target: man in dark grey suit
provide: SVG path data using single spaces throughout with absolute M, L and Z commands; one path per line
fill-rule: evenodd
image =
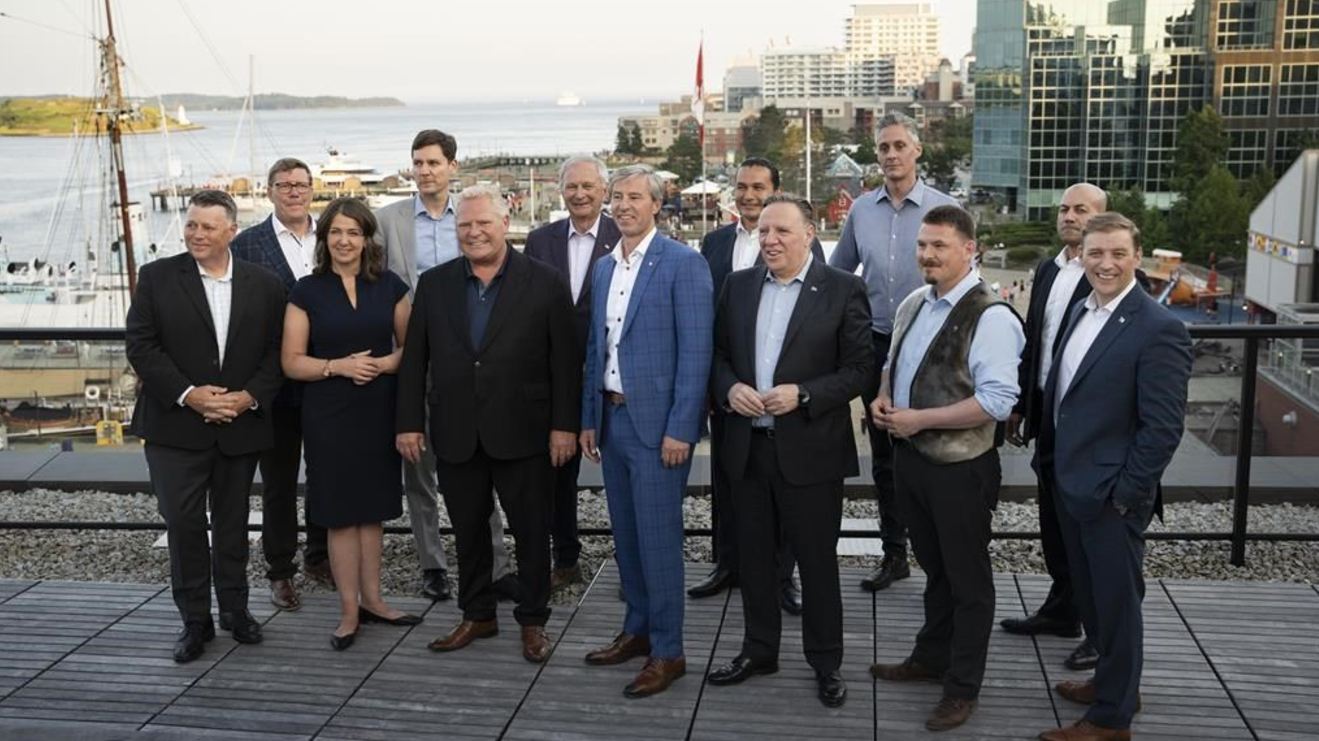
M 273 604 L 281 610 L 297 610 L 301 605 L 293 578 L 297 570 L 294 560 L 297 550 L 297 484 L 302 455 L 301 383 L 287 379 L 271 408 L 275 445 L 261 454 L 259 468 L 262 479 L 262 542 Z M 310 274 L 314 261 L 315 219 L 309 212 L 314 192 L 310 168 L 298 158 L 281 158 L 269 169 L 267 194 L 275 208 L 272 216 L 240 233 L 230 245 L 233 257 L 262 266 L 279 276 L 287 294 L 297 281 Z M 331 582 L 326 530 L 308 519 L 303 563 L 305 574 L 322 581 Z
M 450 184 L 458 171 L 456 139 L 445 132 L 431 129 L 418 132 L 412 143 L 412 173 L 418 189 L 416 197 L 386 206 L 375 213 L 380 227 L 378 237 L 385 251 L 387 268 L 403 279 L 411 289 L 413 298 L 421 273 L 456 259 L 460 254 L 455 221 L 456 203 L 450 194 Z M 411 524 L 423 574 L 422 594 L 433 600 L 447 600 L 452 596 L 447 574 L 447 563 L 439 531 L 437 482 L 434 455 L 427 450 L 415 463 L 406 462 L 404 466 L 405 490 Z M 493 573 L 497 592 L 506 597 L 516 597 L 517 582 L 509 568 L 509 561 L 504 547 L 502 520 L 495 509 L 491 518 Z
M 1158 483 L 1181 441 L 1192 358 L 1190 340 L 1184 324 L 1141 290 L 1135 274 L 1142 257 L 1139 228 L 1118 213 L 1095 215 L 1085 227 L 1081 258 L 1093 293 L 1075 310 L 1043 392 L 1042 426 L 1033 465 L 1041 478 L 1049 477 L 1058 498 L 1057 512 L 1082 621 L 1100 656 L 1093 680 L 1063 681 L 1054 688 L 1062 698 L 1091 706 L 1077 724 L 1039 734 L 1044 741 L 1125 741 L 1131 737 L 1130 722 L 1140 706 L 1139 687 L 1143 662 L 1143 622 L 1142 618 L 1144 533 L 1153 515 Z
M 551 265 L 568 285 L 575 305 L 576 337 L 581 364 L 585 363 L 585 350 L 589 329 L 592 295 L 590 275 L 597 260 L 608 253 L 622 236 L 612 218 L 602 213 L 608 174 L 606 165 L 594 156 L 570 156 L 559 168 L 560 192 L 570 216 L 541 227 L 529 233 L 524 251 L 527 256 Z M 550 591 L 557 591 L 580 579 L 578 560 L 582 549 L 577 526 L 577 497 L 581 455 L 579 450 L 570 461 L 556 470 L 552 527 L 553 565 Z
M 781 625 L 777 593 L 781 574 L 772 555 L 784 539 L 798 557 L 804 591 L 802 637 L 807 660 L 815 672 L 819 700 L 833 708 L 845 702 L 846 688 L 840 673 L 843 647 L 842 608 L 836 551 L 842 512 L 843 480 L 859 471 L 849 411 L 851 400 L 860 396 L 874 372 L 869 306 L 864 283 L 858 277 L 829 267 L 810 253 L 815 234 L 809 202 L 785 195 L 769 196 L 759 220 L 759 248 L 765 264 L 730 274 L 718 305 L 715 329 L 715 364 L 711 381 L 713 401 L 728 412 L 719 459 L 733 485 L 741 552 L 741 591 L 746 629 L 741 651 L 732 661 L 708 674 L 711 685 L 737 684 L 754 675 L 777 672 Z
M 237 230 L 237 209 L 228 193 L 202 190 L 191 199 L 184 230 L 188 253 L 150 263 L 143 269 L 126 320 L 126 355 L 141 383 L 131 426 L 143 440 L 152 486 L 167 527 L 173 597 L 184 624 L 172 655 L 179 664 L 197 659 L 216 632 L 211 615 L 212 577 L 219 606 L 220 627 L 242 643 L 260 643 L 263 630 L 247 609 L 248 496 L 260 453 L 273 443 L 269 409 L 282 384 L 279 353 L 286 296 L 276 275 L 232 257 L 228 247 Z

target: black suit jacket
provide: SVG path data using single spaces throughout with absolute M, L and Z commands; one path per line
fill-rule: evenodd
M 524 249 L 524 254 L 554 267 L 569 288 L 571 297 L 571 274 L 568 250 L 570 219 L 562 219 L 540 227 L 529 234 Z M 578 346 L 584 354 L 588 337 L 591 314 L 591 294 L 593 270 L 596 260 L 608 253 L 621 239 L 621 234 L 612 218 L 602 212 L 595 244 L 583 284 L 575 306 L 575 318 Z
M 706 259 L 710 267 L 716 296 L 720 295 L 724 281 L 733 271 L 733 256 L 737 233 L 738 222 L 734 222 L 713 230 L 704 236 L 701 242 L 701 253 Z M 821 243 L 818 238 L 813 240 L 811 248 L 815 260 L 822 263 L 826 262 Z M 758 253 L 755 260 L 755 266 L 764 264 Z
M 1073 307 L 1088 296 L 1092 289 L 1086 277 L 1082 276 L 1068 302 L 1062 321 L 1051 347 L 1045 348 L 1041 346 L 1045 322 L 1045 311 L 1049 295 L 1059 270 L 1053 256 L 1040 261 L 1034 270 L 1031 293 L 1024 329 L 1026 342 L 1018 368 L 1020 393 L 1015 411 L 1023 416 L 1024 422 L 1024 437 L 1027 441 L 1037 438 L 1040 428 L 1040 414 L 1043 401 L 1038 381 L 1041 366 L 1044 357 L 1053 357 L 1069 325 Z
M 874 355 L 870 330 L 871 317 L 865 286 L 860 277 L 829 267 L 819 258 L 809 268 L 789 322 L 774 375 L 774 384 L 805 384 L 811 397 L 809 404 L 774 419 L 775 443 L 783 476 L 791 485 L 802 486 L 843 479 L 859 472 L 849 406 L 874 375 Z M 750 445 L 752 419 L 733 412 L 728 405 L 729 390 L 739 381 L 755 388 L 755 340 L 757 316 L 766 269 L 752 268 L 730 274 L 720 295 L 715 324 L 715 365 L 710 388 L 716 403 L 726 411 L 726 425 L 719 457 L 731 479 L 743 479 Z
M 240 260 L 234 260 L 231 310 L 224 363 L 220 366 L 215 327 L 195 259 L 187 253 L 147 264 L 141 271 L 126 323 L 126 355 L 142 383 L 133 416 L 134 433 L 151 443 L 201 451 L 217 444 L 226 455 L 250 454 L 272 446 L 273 439 L 270 417 L 265 413 L 281 388 L 280 351 L 285 303 L 284 289 L 275 274 Z M 200 414 L 176 402 L 188 386 L 209 385 L 247 391 L 258 401 L 258 409 L 240 414 L 231 424 L 207 425 Z
M 431 444 L 436 456 L 449 463 L 464 463 L 474 455 L 478 442 L 492 459 L 513 460 L 547 453 L 550 430 L 579 431 L 582 360 L 574 336 L 572 301 L 568 287 L 551 267 L 528 258 L 509 246 L 505 272 L 480 348 L 472 348 L 464 257 L 424 272 L 418 282 L 399 373 L 397 431 L 422 432 L 425 428 L 425 402 L 430 404 Z

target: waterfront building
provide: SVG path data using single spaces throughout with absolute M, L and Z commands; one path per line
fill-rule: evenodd
M 770 48 L 761 57 L 762 96 L 767 103 L 783 98 L 836 98 L 892 96 L 895 89 L 894 77 L 895 61 L 892 55 L 854 58 L 844 51 L 834 47 L 804 48 Z
M 1302 0 L 1059 0 L 1046 4 L 1015 0 L 981 0 L 977 6 L 973 185 L 998 190 L 1013 211 L 1033 219 L 1047 218 L 1066 186 L 1083 179 L 1109 189 L 1141 187 L 1151 204 L 1167 209 L 1177 197 L 1169 185 L 1178 127 L 1188 112 L 1212 103 L 1223 116 L 1233 144 L 1226 165 L 1242 179 L 1264 166 L 1279 172 L 1295 158 L 1303 131 L 1319 128 L 1319 1 Z
M 924 84 L 926 76 L 937 69 L 941 58 L 940 49 L 941 18 L 932 9 L 930 3 L 887 3 L 883 4 L 858 4 L 853 6 L 853 15 L 846 20 L 845 33 L 845 54 L 848 61 L 855 63 L 886 57 L 894 58 L 893 79 L 896 91 L 908 91 L 918 89 Z
M 751 98 L 759 98 L 762 94 L 761 74 L 758 60 L 754 57 L 743 59 L 736 59 L 726 71 L 723 80 L 724 112 L 737 113 L 742 110 L 744 100 Z

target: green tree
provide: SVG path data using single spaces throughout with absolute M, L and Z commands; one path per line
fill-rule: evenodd
M 1144 232 L 1148 211 L 1143 191 L 1137 185 L 1125 190 L 1109 191 L 1108 196 L 1107 210 L 1121 214 L 1132 220 Z
M 1250 208 L 1235 177 L 1223 165 L 1214 165 L 1192 189 L 1182 194 L 1185 234 L 1181 245 L 1184 258 L 1190 262 L 1205 264 L 1211 251 L 1221 257 L 1244 257 L 1245 244 Z
M 785 133 L 785 121 L 781 110 L 773 104 L 763 107 L 758 117 L 749 118 L 743 127 L 743 155 L 747 157 L 758 156 L 767 158 L 777 163 L 781 160 L 783 153 L 783 141 Z
M 1276 184 L 1276 179 L 1271 168 L 1261 167 L 1256 170 L 1248 181 L 1244 184 L 1242 193 L 1246 201 L 1248 211 L 1253 211 Z
M 698 138 L 687 133 L 682 133 L 666 151 L 666 158 L 661 167 L 677 174 L 684 181 L 693 181 L 701 172 L 701 148 Z
M 621 122 L 617 125 L 615 152 L 617 154 L 639 154 L 632 146 L 632 131 L 633 127 L 627 127 Z
M 646 153 L 647 148 L 642 137 L 641 131 L 639 126 L 634 125 L 631 129 L 629 144 L 630 149 L 632 154 L 641 155 Z
M 941 190 L 948 191 L 956 187 L 957 171 L 966 168 L 969 164 L 972 140 L 972 119 L 968 116 L 959 118 L 949 118 L 934 122 L 926 129 L 921 161 L 926 178 Z
M 1190 112 L 1179 126 L 1172 175 L 1168 182 L 1172 190 L 1182 192 L 1192 190 L 1198 182 L 1203 180 L 1214 166 L 1222 163 L 1232 141 L 1224 128 L 1223 119 L 1212 106 L 1206 105 L 1199 110 Z
M 853 136 L 853 143 L 858 146 L 852 157 L 856 162 L 864 167 L 877 163 L 877 155 L 874 136 L 869 132 L 861 128 L 854 128 L 852 132 Z

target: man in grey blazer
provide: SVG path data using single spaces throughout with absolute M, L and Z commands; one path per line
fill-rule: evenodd
M 403 279 L 414 293 L 420 273 L 457 258 L 460 254 L 457 242 L 455 204 L 450 195 L 450 182 L 457 173 L 456 142 L 453 136 L 434 128 L 418 132 L 412 143 L 412 169 L 418 192 L 414 198 L 391 204 L 375 212 L 379 227 L 378 236 L 385 250 L 387 268 Z M 410 520 L 423 573 L 423 595 L 433 600 L 447 600 L 452 595 L 447 575 L 447 564 L 439 531 L 437 483 L 434 454 L 427 450 L 416 464 L 404 462 L 404 480 Z M 495 508 L 490 521 L 493 555 L 493 579 L 497 593 L 504 597 L 517 598 L 516 581 L 510 572 L 508 556 L 503 544 L 503 529 L 499 509 Z

